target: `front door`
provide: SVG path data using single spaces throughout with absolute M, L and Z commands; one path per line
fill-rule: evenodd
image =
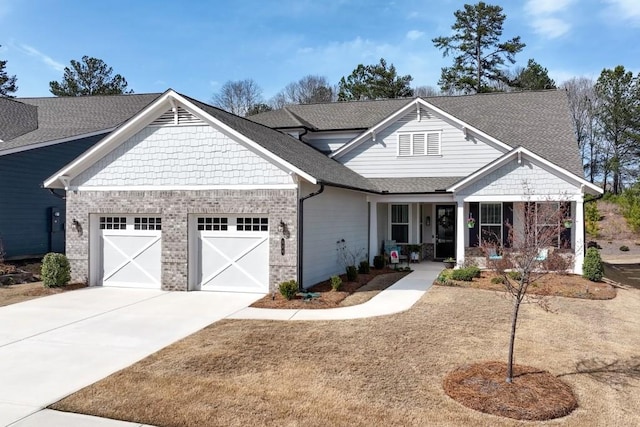
M 436 230 L 435 257 L 436 259 L 455 258 L 455 243 L 456 239 L 455 220 L 455 205 L 436 205 Z

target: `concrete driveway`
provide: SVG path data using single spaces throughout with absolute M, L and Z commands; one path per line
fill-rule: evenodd
M 0 426 L 6 426 L 31 414 L 71 393 L 95 382 L 222 318 L 226 317 L 246 307 L 262 295 L 256 294 L 209 292 L 167 292 L 152 290 L 96 287 L 54 295 L 0 308 Z

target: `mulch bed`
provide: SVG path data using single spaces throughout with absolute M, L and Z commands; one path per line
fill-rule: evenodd
M 451 372 L 444 378 L 443 385 L 446 394 L 450 397 L 465 406 L 478 411 L 499 416 L 523 420 L 547 420 L 566 416 L 578 407 L 577 399 L 569 386 L 559 379 L 548 372 L 528 366 L 514 365 L 514 376 L 512 384 L 506 382 L 507 363 L 493 361 L 462 366 Z
M 534 295 L 557 296 L 596 300 L 606 300 L 615 298 L 617 293 L 615 288 L 610 284 L 603 282 L 593 282 L 586 279 L 581 276 L 573 274 L 560 274 L 550 273 L 542 276 L 535 280 L 529 287 L 527 292 Z M 497 291 L 505 291 L 504 285 L 492 283 L 491 279 L 497 275 L 489 271 L 483 271 L 480 278 L 475 278 L 470 282 L 449 280 L 445 283 L 435 281 L 435 285 L 464 287 Z
M 375 278 L 386 275 L 394 275 L 395 280 L 385 281 L 384 287 L 387 287 L 394 283 L 409 272 L 401 272 L 388 268 L 378 270 L 371 269 L 369 274 L 358 274 L 357 280 L 352 282 L 347 281 L 346 274 L 339 275 L 343 282 L 339 291 L 332 291 L 330 279 L 319 283 L 318 283 L 307 289 L 307 291 L 320 294 L 319 297 L 308 300 L 304 300 L 302 295 L 297 295 L 293 300 L 287 300 L 278 292 L 268 295 L 253 303 L 250 307 L 265 308 L 290 309 L 322 309 L 339 307 L 346 298 L 364 288 Z

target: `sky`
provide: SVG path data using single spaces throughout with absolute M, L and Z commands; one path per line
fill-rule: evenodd
M 442 0 L 247 0 L 240 1 L 211 0 L 0 0 L 0 60 L 7 60 L 6 72 L 18 78 L 18 97 L 51 96 L 48 82 L 62 79 L 65 66 L 85 55 L 101 59 L 126 79 L 134 93 L 163 92 L 169 88 L 208 103 L 224 82 L 252 78 L 261 88 L 264 99 L 268 100 L 288 84 L 310 74 L 323 76 L 335 84 L 360 64 L 375 64 L 382 58 L 394 64 L 399 74 L 413 76 L 412 86 L 437 86 L 441 68 L 452 64 L 452 57 L 444 57 L 431 41 L 434 37 L 451 35 L 455 11 L 463 8 L 464 1 Z M 640 0 L 494 0 L 486 3 L 503 7 L 506 18 L 503 29 L 504 40 L 519 35 L 527 47 L 516 56 L 516 66 L 524 67 L 530 57 L 541 64 L 558 84 L 573 77 L 597 78 L 603 69 L 621 65 L 635 73 L 640 72 Z

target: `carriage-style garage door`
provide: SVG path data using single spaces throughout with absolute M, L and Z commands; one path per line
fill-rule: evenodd
M 157 216 L 135 216 L 113 215 L 111 216 L 99 216 L 100 250 L 99 284 L 106 286 L 149 288 L 159 289 L 161 285 L 161 218 Z
M 245 216 L 239 217 L 233 216 L 215 215 L 217 216 L 193 216 L 190 221 L 192 248 L 196 255 L 190 259 L 191 288 L 200 290 L 267 293 L 269 289 L 269 233 L 268 218 L 259 216 Z

